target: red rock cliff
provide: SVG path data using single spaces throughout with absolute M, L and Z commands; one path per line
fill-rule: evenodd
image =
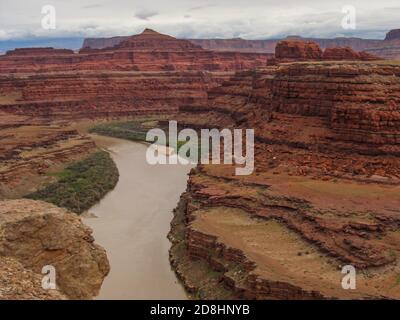
M 83 48 L 76 54 L 69 50 L 58 50 L 50 48 L 34 49 L 18 49 L 0 57 L 0 72 L 6 73 L 29 72 L 40 72 L 96 70 L 139 71 L 160 71 L 189 70 L 220 71 L 232 71 L 257 67 L 265 65 L 267 60 L 271 55 L 263 53 L 212 52 L 195 45 L 186 40 L 181 40 L 147 29 L 141 34 L 129 37 L 115 46 L 103 49 L 97 49 Z
M 304 61 L 338 60 L 362 61 L 373 60 L 380 60 L 381 58 L 365 52 L 357 52 L 349 47 L 344 47 L 328 48 L 323 51 L 316 43 L 293 40 L 288 41 L 281 41 L 276 45 L 275 59 L 270 59 L 267 63 L 272 65 L 275 63 L 285 62 Z
M 392 40 L 400 40 L 400 29 L 394 29 L 390 31 L 386 34 L 385 40 L 391 41 Z
M 400 45 L 396 41 L 400 41 L 398 34 L 398 28 L 388 33 L 385 40 L 372 39 L 350 38 L 341 37 L 332 39 L 295 37 L 291 36 L 284 39 L 258 40 L 248 40 L 239 38 L 229 39 L 189 39 L 193 44 L 201 46 L 204 49 L 216 51 L 251 52 L 262 53 L 273 53 L 278 42 L 284 40 L 312 41 L 318 44 L 322 49 L 338 47 L 349 47 L 356 51 L 367 51 L 375 55 L 388 59 L 400 59 Z M 84 39 L 83 48 L 88 47 L 86 48 L 100 49 L 114 46 L 127 39 L 127 37 L 114 37 L 112 38 Z

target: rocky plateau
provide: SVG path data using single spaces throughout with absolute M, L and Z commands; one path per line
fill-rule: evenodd
M 292 40 L 309 42 L 309 41 L 317 43 L 322 49 L 341 47 L 349 47 L 356 51 L 365 51 L 374 55 L 387 59 L 400 59 L 400 36 L 399 29 L 393 29 L 387 33 L 385 39 L 380 40 L 376 39 L 366 39 L 350 37 L 340 37 L 331 39 L 317 38 L 306 38 L 299 36 L 289 36 L 283 39 L 257 40 L 248 40 L 240 38 L 226 39 L 189 39 L 190 42 L 207 50 L 227 52 L 242 52 L 265 53 L 274 53 L 277 44 L 281 41 L 286 40 L 290 41 Z M 88 38 L 84 40 L 83 48 L 102 49 L 108 47 L 112 47 L 126 40 L 128 37 L 119 36 L 121 37 L 103 38 Z
M 180 123 L 192 128 L 254 128 L 256 137 L 255 152 L 255 173 L 246 177 L 235 176 L 231 165 L 202 165 L 191 172 L 187 190 L 175 212 L 170 238 L 174 245 L 170 253 L 172 263 L 186 287 L 194 296 L 206 298 L 261 299 L 399 299 L 400 293 L 397 283 L 399 247 L 397 238 L 399 234 L 400 174 L 399 148 L 400 126 L 399 92 L 400 80 L 400 64 L 381 61 L 324 61 L 322 51 L 314 44 L 300 44 L 296 42 L 278 44 L 276 56 L 285 60 L 267 68 L 237 73 L 228 81 L 210 91 L 208 102 L 195 108 L 182 106 L 179 115 Z M 341 286 L 341 267 L 350 264 L 357 269 L 357 290 L 343 290 Z M 288 62 L 284 59 L 301 60 Z

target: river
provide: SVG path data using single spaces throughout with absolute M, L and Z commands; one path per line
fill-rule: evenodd
M 177 204 L 181 193 L 186 190 L 187 177 L 190 167 L 181 165 L 148 165 L 145 156 L 147 146 L 144 144 L 106 137 L 93 136 L 97 144 L 109 151 L 119 170 L 120 178 L 118 183 L 114 190 L 109 193 L 96 205 L 88 211 L 89 216 L 82 220 L 92 228 L 95 241 L 106 249 L 111 268 L 110 274 L 104 280 L 98 299 L 186 299 L 185 293 L 171 269 L 168 258 L 168 252 L 170 245 L 167 236 L 173 215 L 172 211 Z M 89 217 L 91 213 L 97 217 Z

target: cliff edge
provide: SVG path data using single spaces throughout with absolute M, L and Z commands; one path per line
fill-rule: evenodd
M 83 224 L 78 216 L 65 210 L 44 202 L 29 200 L 7 200 L 0 202 L 0 282 L 7 285 L 0 288 L 0 299 L 89 299 L 97 295 L 104 279 L 110 269 L 105 250 L 94 243 L 91 229 Z M 57 290 L 44 290 L 41 286 L 41 279 L 45 276 L 41 273 L 44 266 L 54 266 Z

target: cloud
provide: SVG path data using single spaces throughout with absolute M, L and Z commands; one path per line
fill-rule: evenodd
M 383 38 L 388 29 L 399 28 L 398 16 L 399 0 L 351 0 L 357 11 L 357 30 L 343 30 L 341 26 L 343 15 L 341 8 L 348 0 L 322 1 L 318 3 L 313 0 L 250 0 L 246 2 L 239 0 L 171 0 L 167 1 L 152 0 L 146 8 L 142 0 L 71 0 L 67 1 L 53 0 L 57 13 L 57 30 L 45 30 L 41 28 L 41 8 L 45 0 L 16 0 L 10 1 L 0 0 L 0 39 L 20 39 L 32 37 L 104 37 L 122 35 L 130 35 L 141 32 L 146 27 L 174 36 L 192 38 L 222 38 L 241 37 L 247 39 L 267 39 L 296 34 L 306 37 L 320 37 L 353 36 L 373 38 Z M 93 14 L 88 15 L 89 9 L 93 9 Z
M 216 6 L 213 4 L 203 4 L 205 5 L 200 5 L 189 8 L 188 11 L 196 11 L 209 8 L 214 7 Z
M 90 4 L 89 5 L 85 5 L 81 8 L 87 9 L 100 8 L 103 6 L 99 4 Z
M 150 18 L 155 16 L 158 15 L 158 12 L 154 10 L 151 10 L 143 9 L 136 12 L 135 12 L 134 16 L 142 20 L 149 20 Z

